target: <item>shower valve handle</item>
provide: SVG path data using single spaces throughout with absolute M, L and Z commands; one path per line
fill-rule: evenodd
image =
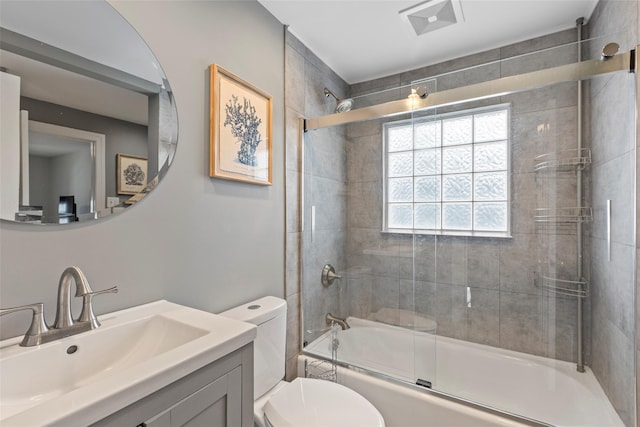
M 324 266 L 322 270 L 321 279 L 322 284 L 326 287 L 331 285 L 334 281 L 334 280 L 343 278 L 341 276 L 336 274 L 333 266 L 329 264 L 324 265 Z

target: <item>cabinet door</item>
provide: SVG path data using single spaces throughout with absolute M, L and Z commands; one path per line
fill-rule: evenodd
M 241 408 L 242 404 L 241 383 L 241 367 L 238 367 L 189 396 L 168 410 L 145 423 L 146 427 L 235 427 L 242 425 L 242 417 Z

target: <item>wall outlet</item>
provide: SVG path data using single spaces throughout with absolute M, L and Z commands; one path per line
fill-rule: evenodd
M 120 204 L 120 199 L 117 197 L 107 197 L 107 208 L 110 208 L 116 206 Z

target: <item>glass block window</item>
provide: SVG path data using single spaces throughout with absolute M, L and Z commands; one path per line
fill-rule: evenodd
M 384 125 L 385 154 L 385 190 L 384 205 L 385 231 L 398 232 L 420 232 L 438 234 L 473 235 L 499 235 L 508 236 L 510 231 L 509 210 L 510 195 L 509 188 L 509 105 L 489 107 L 406 121 L 391 122 Z

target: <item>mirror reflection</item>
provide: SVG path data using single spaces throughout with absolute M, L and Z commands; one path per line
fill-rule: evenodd
M 54 0 L 36 1 L 3 0 L 0 4 L 0 70 L 1 82 L 0 129 L 0 219 L 26 223 L 63 224 L 93 220 L 130 209 L 155 187 L 167 171 L 175 152 L 177 137 L 177 114 L 170 88 L 158 62 L 135 30 L 106 1 L 72 2 Z M 140 169 L 134 189 L 117 184 L 123 175 L 118 158 L 134 159 Z

